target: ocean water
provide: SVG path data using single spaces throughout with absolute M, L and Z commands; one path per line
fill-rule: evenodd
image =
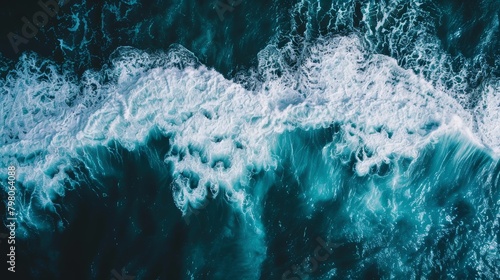
M 3 226 L 7 225 L 8 166 L 16 166 L 16 273 L 7 271 L 7 242 L 0 243 L 3 266 L 0 279 L 464 279 L 500 279 L 500 1 L 476 1 L 339 1 L 228 1 L 72 0 L 60 3 L 59 11 L 25 43 L 16 43 L 17 53 L 6 35 L 0 45 L 0 171 Z M 32 15 L 41 10 L 36 1 L 15 2 L 2 12 L 1 34 L 23 34 L 23 17 L 33 21 Z

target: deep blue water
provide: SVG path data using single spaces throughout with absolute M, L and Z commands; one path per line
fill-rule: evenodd
M 9 36 L 25 36 L 23 17 L 35 25 L 33 15 L 42 10 L 37 1 L 12 2 L 1 11 L 0 70 L 0 169 L 3 224 L 7 225 L 8 166 L 15 166 L 17 187 L 16 273 L 7 271 L 7 242 L 0 242 L 2 266 L 0 279 L 453 279 L 500 279 L 500 1 L 485 1 L 187 1 L 89 1 L 69 0 L 31 37 L 9 42 Z

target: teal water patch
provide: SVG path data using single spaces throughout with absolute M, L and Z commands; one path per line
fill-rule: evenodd
M 276 171 L 275 179 L 267 195 L 263 218 L 267 234 L 267 243 L 270 252 L 264 266 L 271 279 L 340 279 L 364 277 L 373 278 L 408 277 L 431 278 L 449 274 L 466 278 L 477 277 L 494 278 L 498 273 L 498 221 L 499 206 L 498 175 L 499 164 L 483 151 L 468 143 L 467 139 L 456 135 L 443 136 L 436 143 L 426 147 L 418 159 L 410 160 L 401 158 L 392 160 L 382 176 L 375 172 L 363 177 L 354 176 L 353 169 L 356 159 L 354 150 L 349 161 L 345 161 L 340 157 L 326 158 L 322 155 L 332 141 L 320 144 L 317 140 L 332 138 L 329 130 L 308 132 L 298 132 L 283 136 L 279 146 L 281 165 Z M 318 261 L 312 257 L 318 244 L 317 237 L 336 244 L 328 260 Z
M 165 270 L 162 277 L 175 274 L 182 262 L 174 256 L 182 252 L 175 247 L 185 234 L 185 224 L 171 199 L 169 185 L 172 179 L 168 172 L 168 168 L 159 157 L 163 151 L 158 146 L 158 142 L 163 142 L 162 148 L 168 147 L 168 138 L 159 136 L 153 132 L 148 144 L 151 148 L 143 148 L 132 154 L 116 143 L 111 143 L 107 146 L 85 147 L 79 150 L 80 157 L 72 159 L 72 168 L 64 171 L 68 174 L 67 180 L 78 182 L 78 187 L 66 187 L 65 192 L 49 197 L 52 207 L 41 204 L 46 198 L 42 197 L 42 193 L 34 192 L 24 198 L 29 207 L 24 208 L 23 216 L 33 218 L 19 223 L 27 234 L 20 238 L 19 246 L 21 250 L 19 264 L 31 268 L 19 271 L 23 279 L 35 278 L 42 279 L 98 279 L 109 278 L 113 269 L 119 271 L 124 267 L 135 275 L 144 279 L 158 271 L 155 267 L 160 266 Z M 168 266 L 161 263 L 158 259 L 170 259 Z M 141 266 L 142 261 L 149 264 L 147 268 Z M 170 248 L 169 250 L 155 250 L 159 247 Z M 27 186 L 24 191 L 31 192 Z

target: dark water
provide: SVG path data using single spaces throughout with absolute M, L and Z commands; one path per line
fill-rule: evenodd
M 16 232 L 16 274 L 2 268 L 1 279 L 231 279 L 499 279 L 500 139 L 498 124 L 500 104 L 500 1 L 490 1 L 138 1 L 68 1 L 16 54 L 6 35 L 1 43 L 1 167 L 16 166 L 18 224 Z M 31 17 L 42 8 L 34 1 L 10 3 L 1 12 L 1 34 L 23 34 L 22 16 Z M 2 213 L 6 213 L 7 193 L 1 191 Z M 4 241 L 0 245 L 4 265 L 8 246 Z M 3 186 L 7 186 L 7 171 L 1 173 Z

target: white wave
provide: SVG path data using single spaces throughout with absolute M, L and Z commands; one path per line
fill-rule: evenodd
M 291 51 L 291 44 L 279 49 L 269 46 L 259 54 L 258 72 L 265 78 L 262 82 L 246 81 L 250 84 L 261 84 L 254 90 L 248 90 L 211 69 L 199 64 L 194 56 L 179 46 L 175 46 L 165 55 L 153 55 L 131 48 L 121 48 L 115 53 L 111 68 L 99 72 L 87 71 L 80 82 L 69 74 L 60 72 L 50 63 L 32 56 L 24 56 L 15 71 L 2 81 L 2 114 L 3 120 L 0 152 L 2 168 L 17 160 L 20 184 L 35 187 L 42 203 L 50 206 L 53 193 L 63 194 L 62 182 L 71 163 L 67 157 L 77 157 L 77 147 L 105 145 L 113 139 L 131 151 L 142 145 L 154 128 L 170 136 L 172 150 L 164 160 L 173 163 L 175 180 L 173 192 L 176 205 L 185 213 L 189 207 L 199 207 L 207 196 L 206 185 L 215 197 L 222 191 L 228 201 L 242 208 L 248 207 L 249 172 L 274 168 L 278 162 L 272 152 L 279 134 L 287 130 L 324 128 L 335 122 L 341 123 L 343 137 L 331 157 L 348 151 L 371 150 L 373 156 L 359 158 L 355 168 L 359 177 L 368 174 L 370 167 L 396 157 L 417 158 L 421 148 L 436 139 L 440 134 L 458 131 L 470 136 L 470 140 L 499 152 L 500 138 L 496 123 L 498 119 L 497 88 L 491 88 L 485 96 L 485 109 L 477 112 L 477 119 L 446 92 L 435 88 L 421 76 L 398 66 L 396 61 L 386 56 L 367 53 L 356 36 L 320 38 L 305 50 L 305 58 L 298 67 L 286 67 L 283 56 Z M 29 211 L 22 211 L 25 219 L 30 220 Z M 198 187 L 190 186 L 194 177 Z

